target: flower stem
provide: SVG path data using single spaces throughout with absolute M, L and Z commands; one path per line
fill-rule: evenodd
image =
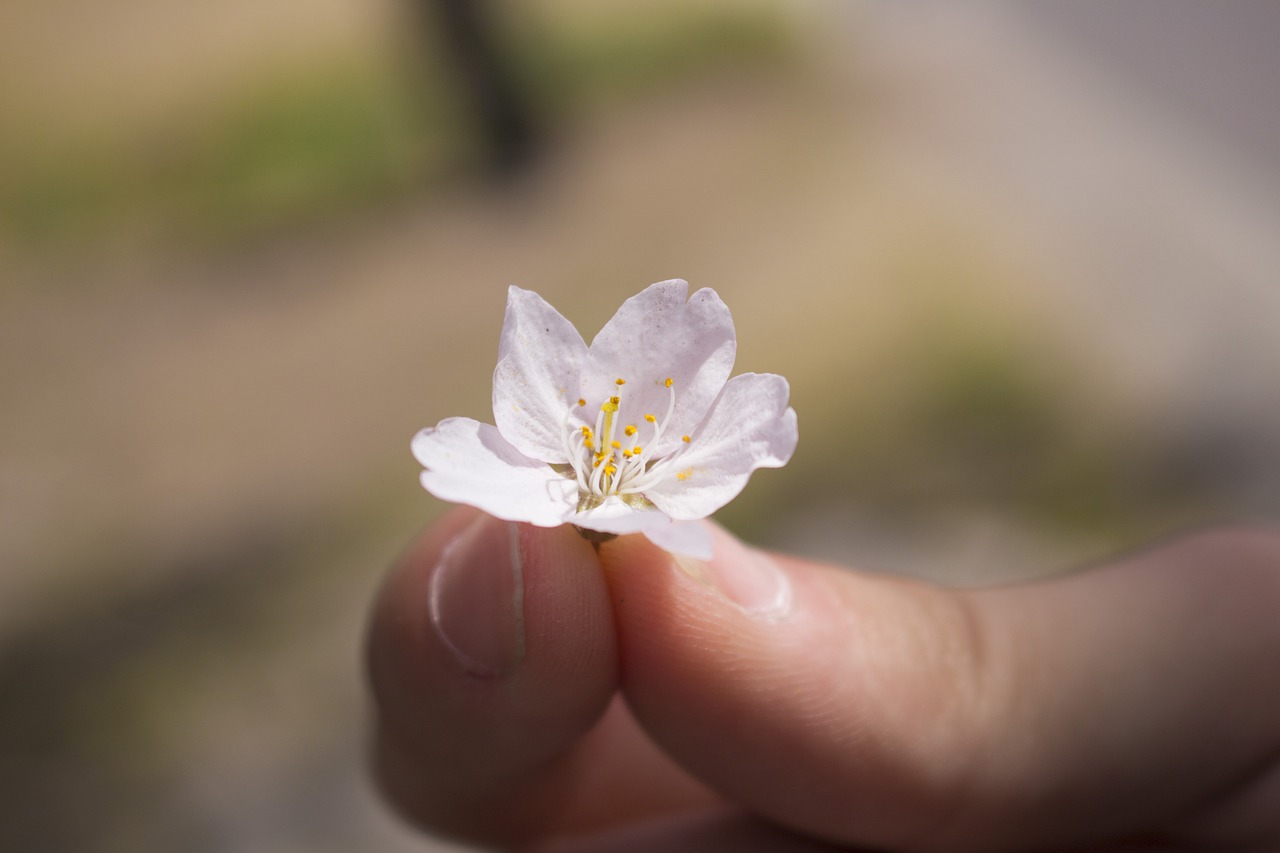
M 585 539 L 592 543 L 593 547 L 598 551 L 601 544 L 617 538 L 617 534 L 597 531 L 573 525 L 575 530 Z

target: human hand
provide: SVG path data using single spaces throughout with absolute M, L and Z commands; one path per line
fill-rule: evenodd
M 1280 538 L 1247 530 L 1212 532 L 1170 542 L 1064 578 L 977 591 L 949 591 L 897 578 L 865 575 L 747 549 L 718 528 L 713 562 L 681 565 L 640 537 L 623 537 L 595 549 L 571 530 L 508 524 L 463 508 L 451 512 L 411 549 L 387 582 L 375 607 L 367 655 L 377 710 L 375 766 L 384 793 L 404 814 L 430 831 L 488 844 L 591 851 L 856 849 L 918 851 L 1111 850 L 1280 850 Z

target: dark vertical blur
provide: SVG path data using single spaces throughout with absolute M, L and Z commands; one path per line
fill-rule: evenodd
M 504 49 L 504 38 L 500 26 L 505 4 L 499 0 L 410 0 L 416 17 L 421 25 L 421 39 L 428 53 L 442 46 L 449 56 L 461 98 L 471 108 L 468 112 L 478 124 L 479 137 L 485 152 L 484 160 L 496 176 L 510 176 L 529 166 L 542 139 L 541 124 L 512 51 Z

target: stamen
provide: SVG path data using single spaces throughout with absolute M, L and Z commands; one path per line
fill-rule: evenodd
M 583 449 L 585 445 L 578 445 L 574 439 L 566 438 L 566 448 L 568 451 L 568 457 L 574 470 L 575 478 L 581 493 L 588 491 L 588 487 L 582 465 L 580 463 Z
M 574 470 L 574 476 L 583 499 L 598 499 L 618 495 L 641 494 L 670 475 L 668 464 L 673 458 L 681 455 L 682 447 L 677 452 L 664 454 L 661 458 L 652 458 L 644 448 L 657 446 L 674 415 L 675 401 L 674 378 L 668 376 L 663 385 L 670 391 L 667 411 L 661 420 L 653 413 L 643 414 L 644 422 L 652 425 L 653 433 L 645 445 L 640 445 L 637 424 L 620 424 L 621 395 L 613 394 L 600 405 L 594 427 L 586 424 L 571 424 L 574 417 L 571 407 L 562 435 L 567 455 Z M 626 384 L 626 379 L 617 377 L 614 385 L 620 389 Z M 691 443 L 691 436 L 685 435 L 680 438 L 686 445 Z M 579 398 L 578 407 L 587 406 L 586 400 Z M 615 438 L 615 433 L 620 427 L 624 437 Z M 690 471 L 678 473 L 687 477 Z
M 602 494 L 601 483 L 604 470 L 604 466 L 600 464 L 601 460 L 598 458 L 590 479 L 590 492 L 597 495 Z

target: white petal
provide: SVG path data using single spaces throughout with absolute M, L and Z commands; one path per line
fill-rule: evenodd
M 645 496 L 664 512 L 676 520 L 704 518 L 723 506 L 741 491 L 753 470 L 762 467 L 780 467 L 788 461 L 796 445 L 798 436 L 795 411 L 788 407 L 789 388 L 785 379 L 774 374 L 741 374 L 728 382 L 705 422 L 694 432 L 688 449 L 670 462 L 671 470 L 661 482 L 644 492 Z
M 563 463 L 568 461 L 563 449 L 562 435 L 566 413 L 578 398 L 578 378 L 588 349 L 573 325 L 537 294 L 514 286 L 510 287 L 499 349 L 499 361 L 494 373 L 493 406 L 495 422 L 503 437 L 524 455 L 547 462 Z
M 443 500 L 468 504 L 504 520 L 523 521 L 544 527 L 559 526 L 576 501 L 577 488 L 574 482 L 560 475 L 544 463 L 528 458 L 507 442 L 495 427 L 466 418 L 448 418 L 435 427 L 422 430 L 414 437 L 411 447 L 415 457 L 426 469 L 421 476 L 421 483 L 430 493 Z
M 640 532 L 656 527 L 670 525 L 670 519 L 663 513 L 653 509 L 636 509 L 614 496 L 607 499 L 598 507 L 571 515 L 566 520 L 577 526 L 597 531 L 622 535 Z
M 647 538 L 657 546 L 671 553 L 683 555 L 702 560 L 710 560 L 713 554 L 712 537 L 706 526 L 699 522 L 674 522 L 668 525 L 653 527 L 644 531 Z
M 699 290 L 686 303 L 687 283 L 679 279 L 654 284 L 625 302 L 592 342 L 582 372 L 581 395 L 594 408 L 616 392 L 622 397 L 621 423 L 640 425 L 639 443 L 647 443 L 651 434 L 642 417 L 648 412 L 661 421 L 668 410 L 670 395 L 664 380 L 672 377 L 677 400 L 674 414 L 660 442 L 649 450 L 657 455 L 679 447 L 681 436 L 690 432 L 700 422 L 730 375 L 736 351 L 736 339 L 730 311 L 712 289 Z M 620 391 L 614 383 L 619 378 L 627 380 Z

